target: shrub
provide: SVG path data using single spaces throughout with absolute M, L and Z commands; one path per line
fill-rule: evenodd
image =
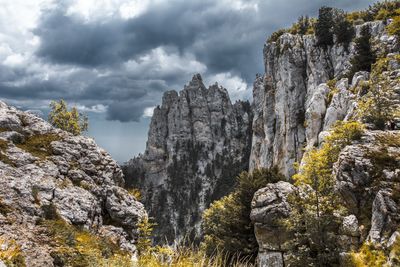
M 0 239 L 0 260 L 4 262 L 6 266 L 13 267 L 24 267 L 26 266 L 25 262 L 25 258 L 19 245 L 14 241 L 7 241 L 1 238 Z
M 389 61 L 392 59 L 386 58 L 381 59 L 373 65 L 368 91 L 360 100 L 358 103 L 358 114 L 365 122 L 374 124 L 373 125 L 377 128 L 382 130 L 385 129 L 387 123 L 390 123 L 398 116 L 399 108 L 395 101 L 396 97 L 395 88 L 399 81 L 391 81 L 389 76 L 383 72 L 388 69 Z M 396 56 L 393 60 L 400 62 L 400 58 Z
M 399 43 L 400 39 L 400 16 L 396 16 L 391 23 L 387 26 L 387 30 L 390 35 L 393 35 L 397 37 L 397 40 Z
M 268 43 L 272 43 L 277 42 L 282 35 L 288 31 L 285 29 L 280 29 L 280 30 L 273 32 L 267 41 Z
M 284 177 L 278 173 L 277 169 L 260 169 L 253 172 L 254 173 L 242 172 L 238 177 L 236 186 L 234 192 L 211 204 L 210 208 L 204 212 L 203 217 L 204 240 L 202 246 L 208 255 L 213 255 L 214 253 L 223 251 L 229 259 L 236 255 L 241 258 L 246 258 L 252 261 L 255 259 L 258 247 L 254 233 L 253 225 L 250 219 L 251 206 L 251 202 L 255 192 L 269 183 L 273 183 L 284 179 Z
M 49 116 L 49 122 L 54 126 L 61 129 L 69 132 L 75 135 L 79 135 L 83 132 L 87 131 L 88 127 L 88 118 L 86 115 L 79 113 L 76 107 L 72 107 L 69 111 L 67 104 L 63 99 L 59 101 L 52 101 L 50 104 L 51 110 Z
M 353 140 L 359 139 L 363 131 L 363 126 L 357 122 L 337 122 L 330 132 L 330 134 L 319 149 L 312 149 L 305 154 L 303 161 L 298 173 L 292 177 L 302 193 L 294 193 L 288 198 L 292 208 L 290 216 L 282 221 L 288 232 L 294 236 L 285 244 L 290 252 L 288 256 L 288 263 L 292 266 L 334 266 L 339 264 L 339 242 L 337 235 L 341 222 L 339 215 L 344 215 L 345 211 L 340 199 L 335 192 L 334 187 L 335 181 L 332 175 L 333 164 L 337 161 L 340 151 L 347 145 L 351 144 Z

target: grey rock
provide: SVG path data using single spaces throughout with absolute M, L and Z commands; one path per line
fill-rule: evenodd
M 189 236 L 196 238 L 201 238 L 201 219 L 202 213 L 212 201 L 220 198 L 231 191 L 235 182 L 235 176 L 240 172 L 247 169 L 251 143 L 251 131 L 252 115 L 250 103 L 239 101 L 232 105 L 226 89 L 215 84 L 206 89 L 198 73 L 181 92 L 171 91 L 165 93 L 162 100 L 162 105 L 155 108 L 149 130 L 146 150 L 144 154 L 129 161 L 124 168 L 128 187 L 135 187 L 141 189 L 144 203 L 150 214 L 161 227 L 156 227 L 154 235 L 156 243 L 173 242 Z
M 258 265 L 261 266 L 284 266 L 283 261 L 283 245 L 288 238 L 290 238 L 289 235 L 282 227 L 279 223 L 279 220 L 288 217 L 290 213 L 290 206 L 287 200 L 288 196 L 295 191 L 295 187 L 289 183 L 283 181 L 273 184 L 269 184 L 255 193 L 252 203 L 252 208 L 250 216 L 251 219 L 254 224 L 254 229 L 258 244 L 259 244 Z
M 350 60 L 354 54 L 354 43 L 351 43 L 347 51 L 343 45 L 335 44 L 327 49 L 316 46 L 316 39 L 314 35 L 293 35 L 285 32 L 276 42 L 264 44 L 264 58 L 265 74 L 256 78 L 253 90 L 253 110 L 254 114 L 253 125 L 253 135 L 250 162 L 250 170 L 264 167 L 268 168 L 277 166 L 281 172 L 289 178 L 295 171 L 293 166 L 294 162 L 301 162 L 305 148 L 310 148 L 321 143 L 320 133 L 328 130 L 337 120 L 350 119 L 355 109 L 355 97 L 345 79 L 340 80 L 337 85 L 339 90 L 332 98 L 332 102 L 328 105 L 322 100 L 326 99 L 326 88 L 323 84 L 332 79 L 343 77 L 351 66 Z M 378 41 L 386 36 L 384 23 L 380 21 L 366 23 L 371 27 L 371 33 L 379 48 L 391 52 L 396 51 L 394 44 Z M 357 73 L 352 81 L 353 85 L 358 86 L 359 82 L 367 77 L 368 73 Z M 359 35 L 362 24 L 356 28 Z
M 113 239 L 122 240 L 118 244 L 133 255 L 136 253 L 136 224 L 143 216 L 147 216 L 143 206 L 124 189 L 119 186 L 124 186 L 124 177 L 120 168 L 110 155 L 96 145 L 92 139 L 82 136 L 74 136 L 61 130 L 53 128 L 50 124 L 32 114 L 23 112 L 11 107 L 0 101 L 0 139 L 6 141 L 7 145 L 0 148 L 0 202 L 10 208 L 9 212 L 0 215 L 0 235 L 8 241 L 15 240 L 21 247 L 26 259 L 27 266 L 53 266 L 53 260 L 50 254 L 52 248 L 47 236 L 43 236 L 43 226 L 37 224 L 38 220 L 46 219 L 48 215 L 45 211 L 46 207 L 54 206 L 54 212 L 66 222 L 75 226 L 84 228 L 96 234 L 99 229 L 119 229 L 113 232 Z M 29 145 L 30 138 L 40 135 L 45 137 L 49 135 L 57 136 L 58 140 L 51 142 L 40 150 L 41 154 L 36 154 Z

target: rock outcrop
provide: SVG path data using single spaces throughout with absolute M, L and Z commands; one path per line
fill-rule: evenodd
M 345 119 L 347 112 L 353 104 L 355 95 L 348 89 L 352 81 L 343 78 L 351 66 L 350 60 L 354 54 L 354 46 L 352 42 L 347 50 L 345 45 L 336 43 L 326 49 L 316 45 L 317 41 L 315 35 L 296 35 L 285 33 L 275 42 L 266 42 L 264 49 L 264 58 L 265 74 L 256 78 L 253 91 L 254 106 L 253 135 L 250 162 L 250 169 L 277 166 L 283 174 L 289 177 L 294 174 L 293 164 L 302 160 L 304 148 L 316 146 L 320 141 L 319 134 L 329 129 L 335 121 Z M 368 22 L 374 40 L 380 44 L 379 48 L 389 52 L 396 52 L 396 39 L 385 34 L 385 25 L 383 21 Z M 338 80 L 334 88 L 330 88 L 325 84 L 332 79 Z M 358 35 L 362 26 L 357 26 Z M 353 82 L 360 82 L 356 78 Z
M 356 118 L 357 102 L 365 93 L 362 88 L 363 82 L 370 79 L 369 72 L 357 72 L 351 81 L 344 77 L 351 65 L 350 60 L 354 54 L 354 46 L 352 42 L 347 51 L 343 45 L 336 43 L 326 49 L 317 46 L 315 35 L 293 35 L 285 32 L 276 42 L 265 43 L 264 52 L 265 74 L 256 78 L 253 91 L 254 104 L 253 135 L 249 169 L 277 166 L 288 179 L 295 173 L 294 162 L 301 163 L 304 152 L 321 144 L 332 126 L 339 120 L 351 120 Z M 340 238 L 344 251 L 357 250 L 365 240 L 389 246 L 398 234 L 397 230 L 400 225 L 398 203 L 400 160 L 398 147 L 400 138 L 400 131 L 376 131 L 368 129 L 361 140 L 343 149 L 333 171 L 338 192 L 345 201 L 349 214 L 343 221 Z M 260 247 L 258 260 L 259 266 L 283 266 L 285 248 L 281 246 L 289 235 L 280 229 L 274 230 L 277 226 L 274 222 L 289 215 L 290 207 L 286 198 L 287 194 L 298 189 L 286 183 L 284 187 L 278 184 L 271 184 L 256 193 L 253 200 L 251 217 L 255 225 L 255 233 Z M 371 30 L 374 45 L 380 52 L 384 51 L 389 63 L 383 74 L 391 80 L 390 85 L 398 93 L 393 103 L 399 102 L 400 97 L 398 53 L 396 38 L 385 33 L 385 23 L 378 21 L 367 23 Z M 362 26 L 357 26 L 356 31 L 358 35 Z
M 31 114 L 15 109 L 0 101 L 0 240 L 3 245 L 14 241 L 21 247 L 27 266 L 54 266 L 57 259 L 54 258 L 54 240 L 47 235 L 46 221 L 59 220 L 72 227 L 85 230 L 94 235 L 112 239 L 117 246 L 133 255 L 136 253 L 135 243 L 137 238 L 136 224 L 146 213 L 143 206 L 123 188 L 124 180 L 122 170 L 106 151 L 98 147 L 92 139 L 82 136 L 74 136 L 64 131 L 54 128 L 43 120 Z
M 137 188 L 141 190 L 145 206 L 158 225 L 155 229 L 155 239 L 156 243 L 165 242 L 174 242 L 185 237 L 194 240 L 201 236 L 200 222 L 202 213 L 212 201 L 220 198 L 231 191 L 235 182 L 235 178 L 238 173 L 248 168 L 248 159 L 250 154 L 252 113 L 249 103 L 240 101 L 232 104 L 229 98 L 227 90 L 215 84 L 206 89 L 198 73 L 187 86 L 180 92 L 172 91 L 166 92 L 163 97 L 162 105 L 155 108 L 149 131 L 146 150 L 144 154 L 128 162 L 124 169 L 127 180 L 128 186 Z
M 399 208 L 400 200 L 399 196 L 400 192 L 400 131 L 371 131 L 366 134 L 359 143 L 348 146 L 342 151 L 334 168 L 334 173 L 337 183 L 336 187 L 345 202 L 349 212 L 357 217 L 359 226 L 364 230 L 361 233 L 361 240 L 367 240 L 376 243 L 385 244 L 400 225 L 400 212 Z
M 252 209 L 250 217 L 254 224 L 254 229 L 259 247 L 258 258 L 259 266 L 272 266 L 277 267 L 284 266 L 283 259 L 285 250 L 284 246 L 284 242 L 289 237 L 278 220 L 286 218 L 290 215 L 290 205 L 287 200 L 290 194 L 295 191 L 295 187 L 289 183 L 281 181 L 275 184 L 270 184 L 264 188 L 258 190 L 255 194 L 251 205 Z

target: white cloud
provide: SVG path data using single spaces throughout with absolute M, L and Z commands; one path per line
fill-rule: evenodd
M 153 114 L 155 106 L 151 107 L 148 107 L 144 109 L 143 116 L 145 118 L 149 118 L 153 116 Z
M 152 50 L 147 54 L 141 57 L 137 60 L 129 60 L 124 64 L 126 69 L 131 73 L 142 74 L 144 79 L 149 74 L 154 77 L 158 77 L 163 78 L 171 75 L 175 75 L 178 73 L 182 76 L 194 73 L 203 73 L 207 71 L 207 66 L 203 63 L 197 60 L 194 55 L 189 53 L 181 54 L 176 51 L 166 51 L 167 49 L 163 47 L 159 47 Z
M 12 67 L 17 67 L 22 65 L 26 60 L 26 59 L 23 55 L 19 54 L 12 54 L 8 56 L 7 57 L 3 62 L 3 64 Z
M 205 81 L 209 84 L 216 82 L 228 90 L 231 100 L 248 99 L 250 98 L 251 92 L 247 83 L 241 77 L 233 75 L 229 72 L 223 72 L 225 73 L 220 73 L 210 76 L 206 77 Z

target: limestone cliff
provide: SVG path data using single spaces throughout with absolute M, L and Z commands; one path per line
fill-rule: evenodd
M 230 101 L 227 90 L 215 84 L 206 89 L 200 75 L 195 75 L 190 83 L 180 92 L 172 91 L 166 92 L 163 97 L 161 106 L 155 108 L 150 126 L 147 145 L 145 153 L 130 161 L 124 168 L 128 184 L 141 190 L 145 206 L 158 225 L 155 229 L 155 242 L 173 242 L 184 237 L 195 239 L 201 236 L 200 222 L 202 213 L 212 201 L 220 198 L 230 192 L 235 182 L 235 177 L 240 171 L 247 170 L 251 141 L 251 130 L 252 114 L 249 103 L 240 101 L 234 104 Z
M 285 32 L 276 42 L 266 42 L 264 49 L 264 58 L 265 74 L 256 78 L 253 91 L 254 106 L 253 135 L 250 162 L 250 169 L 278 166 L 282 173 L 289 177 L 294 174 L 293 163 L 301 161 L 304 149 L 317 145 L 321 140 L 321 132 L 328 130 L 336 120 L 344 120 L 348 110 L 354 103 L 355 95 L 348 90 L 352 82 L 343 78 L 351 66 L 350 60 L 354 54 L 354 42 L 347 50 L 343 44 L 336 43 L 326 49 L 316 45 L 317 41 L 315 35 L 293 35 Z M 394 37 L 385 34 L 385 25 L 382 21 L 368 22 L 374 41 L 379 43 L 378 48 L 385 48 L 387 52 L 396 52 L 396 42 Z M 334 78 L 339 82 L 334 86 L 340 90 L 328 97 L 330 90 L 326 83 Z M 353 87 L 362 79 L 369 79 L 362 73 L 358 73 L 353 81 Z M 358 35 L 362 26 L 357 26 L 356 31 Z
M 108 240 L 119 248 L 133 255 L 137 252 L 135 246 L 137 235 L 136 222 L 146 214 L 143 206 L 123 188 L 124 178 L 120 168 L 107 152 L 97 146 L 92 139 L 82 136 L 74 136 L 64 131 L 54 128 L 46 122 L 32 114 L 23 112 L 0 102 L 0 242 L 3 250 L 15 243 L 20 246 L 26 266 L 64 266 L 63 264 L 72 264 L 71 256 L 76 256 L 80 248 L 73 250 L 75 239 L 73 229 L 79 230 L 88 239 L 92 234 L 94 239 L 101 238 L 103 245 Z M 49 229 L 51 225 L 61 225 L 70 231 L 67 244 L 62 244 L 61 240 L 51 235 L 62 234 L 60 229 Z M 79 258 L 80 264 L 84 264 L 84 258 Z
M 351 43 L 348 52 L 343 46 L 336 43 L 326 50 L 317 46 L 315 35 L 293 35 L 285 33 L 276 42 L 268 43 L 264 47 L 265 75 L 257 77 L 254 87 L 254 110 L 252 150 L 250 160 L 250 169 L 277 166 L 288 178 L 295 172 L 293 162 L 301 163 L 303 155 L 307 150 L 320 145 L 336 121 L 355 119 L 358 101 L 365 93 L 360 86 L 371 78 L 369 72 L 357 72 L 351 81 L 344 77 L 350 66 L 350 60 L 354 55 L 354 44 Z M 399 226 L 398 193 L 400 165 L 399 150 L 400 130 L 378 131 L 367 125 L 367 129 L 360 140 L 344 148 L 333 168 L 332 175 L 335 179 L 337 194 L 341 196 L 349 213 L 344 219 L 340 235 L 342 243 L 341 251 L 357 250 L 363 242 L 370 241 L 386 248 L 390 247 L 398 235 Z M 290 215 L 290 205 L 287 200 L 288 194 L 298 189 L 289 183 L 282 182 L 277 184 L 271 184 L 256 193 L 253 200 L 251 218 L 255 225 L 255 231 L 259 245 L 259 266 L 284 266 L 285 253 L 291 253 L 283 246 L 288 234 L 275 222 Z M 364 24 L 370 27 L 374 45 L 378 52 L 386 56 L 386 66 L 381 74 L 389 80 L 389 86 L 394 89 L 393 104 L 400 103 L 400 67 L 398 57 L 398 48 L 396 38 L 387 34 L 384 21 L 375 21 Z M 362 26 L 356 26 L 358 35 Z M 327 84 L 330 79 L 333 84 Z

